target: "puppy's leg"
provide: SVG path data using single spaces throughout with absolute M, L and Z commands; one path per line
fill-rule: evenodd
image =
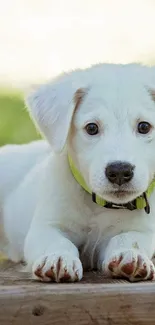
M 30 230 L 27 236 L 25 243 L 25 247 L 24 251 L 25 255 L 25 259 L 27 263 L 29 268 L 31 268 L 33 274 L 33 278 L 38 279 L 42 281 L 49 282 L 49 281 L 56 282 L 70 282 L 79 281 L 82 277 L 83 271 L 81 262 L 79 258 L 79 253 L 77 247 L 67 238 L 63 234 L 59 229 L 53 228 L 49 226 L 33 225 Z
M 99 262 L 102 270 L 106 275 L 116 277 L 125 277 L 131 281 L 148 280 L 153 280 L 155 277 L 155 268 L 151 260 L 153 256 L 154 252 L 155 242 L 155 236 L 150 233 L 146 234 L 134 231 L 133 232 L 123 233 L 112 238 L 109 243 L 105 250 L 104 249 L 102 243 L 100 247 Z

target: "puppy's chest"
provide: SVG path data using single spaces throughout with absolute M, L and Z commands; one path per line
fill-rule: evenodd
M 96 266 L 96 259 L 98 255 L 98 250 L 101 242 L 102 242 L 102 246 L 106 247 L 110 239 L 119 233 L 123 232 L 124 230 L 124 223 L 121 216 L 116 213 L 116 211 L 105 210 L 105 208 L 98 208 L 94 210 L 96 211 L 91 211 L 91 213 L 89 216 L 87 226 L 85 229 L 85 240 L 80 250 L 80 255 L 84 268 L 94 267 L 95 264 Z
M 97 209 L 90 214 L 87 226 L 85 236 L 85 241 L 80 250 L 80 255 L 84 268 L 94 267 L 97 263 L 97 259 L 100 248 L 100 244 L 102 244 L 102 249 L 105 250 L 107 246 L 110 239 L 115 236 L 121 234 L 119 233 L 134 231 L 142 231 L 144 232 L 150 230 L 153 225 L 152 221 L 151 223 L 152 217 L 148 218 L 148 217 L 143 211 L 139 211 L 119 210 L 114 210 L 102 208 Z M 155 222 L 154 224 L 154 228 L 155 230 Z
M 91 210 L 87 219 L 87 225 L 86 230 L 87 234 L 87 238 L 89 241 L 93 241 L 100 237 L 104 238 L 106 240 L 122 232 L 135 231 L 146 231 L 150 229 L 153 225 L 152 221 L 152 217 L 147 215 L 143 210 L 137 211 L 139 210 L 132 211 L 120 209 L 108 209 L 100 207 L 96 205 Z M 155 218 L 154 221 L 155 223 Z
M 87 231 L 88 231 L 87 235 L 89 239 L 89 241 L 93 241 L 100 237 L 108 238 L 109 236 L 113 236 L 118 232 L 123 231 L 124 222 L 123 221 L 121 216 L 116 214 L 116 211 L 111 213 L 111 210 L 109 214 L 109 211 L 105 212 L 104 210 L 100 211 L 96 211 L 89 217 Z

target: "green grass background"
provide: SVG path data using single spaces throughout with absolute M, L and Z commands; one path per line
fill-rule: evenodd
M 32 122 L 29 117 L 28 113 L 25 107 L 22 94 L 18 91 L 0 90 L 0 146 L 1 146 L 8 143 L 15 143 L 19 144 L 28 142 L 32 140 L 40 138 L 39 134 L 37 132 Z

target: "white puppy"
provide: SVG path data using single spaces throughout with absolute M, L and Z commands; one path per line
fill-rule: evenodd
M 79 70 L 60 76 L 49 84 L 44 85 L 30 95 L 27 101 L 30 113 L 36 124 L 49 143 L 41 141 L 21 146 L 7 146 L 1 149 L 0 158 L 0 193 L 1 215 L 1 248 L 13 261 L 25 260 L 34 277 L 43 281 L 76 281 L 82 279 L 83 269 L 82 265 L 87 268 L 99 268 L 107 275 L 127 278 L 131 281 L 140 280 L 155 279 L 155 268 L 151 260 L 155 252 L 155 136 L 155 68 L 150 68 L 137 65 L 104 65 L 100 64 L 85 70 Z

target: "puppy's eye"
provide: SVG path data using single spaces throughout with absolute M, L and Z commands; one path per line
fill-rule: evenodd
M 140 134 L 145 134 L 149 133 L 150 129 L 151 131 L 152 126 L 150 125 L 151 124 L 145 121 L 143 121 L 139 123 L 137 129 Z
M 90 123 L 86 125 L 85 128 L 86 132 L 90 135 L 95 135 L 99 133 L 99 129 L 97 124 L 95 123 Z

